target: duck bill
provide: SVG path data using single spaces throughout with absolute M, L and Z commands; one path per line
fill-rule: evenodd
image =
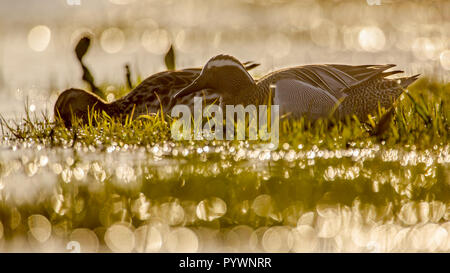
M 180 98 L 198 91 L 203 89 L 207 89 L 208 87 L 205 81 L 200 78 L 199 80 L 199 78 L 192 82 L 191 84 L 184 88 L 174 95 L 174 98 Z

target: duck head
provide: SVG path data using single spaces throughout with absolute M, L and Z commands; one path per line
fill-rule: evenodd
M 240 104 L 239 102 L 245 101 L 245 97 L 251 95 L 252 89 L 256 87 L 255 81 L 247 71 L 244 65 L 234 57 L 227 55 L 219 55 L 210 59 L 206 64 L 197 78 L 189 85 L 178 92 L 174 97 L 175 99 L 183 97 L 190 94 L 201 90 L 208 89 L 217 94 L 221 97 L 221 103 L 225 105 L 228 104 Z
M 59 117 L 63 121 L 65 126 L 69 129 L 72 125 L 72 119 L 74 116 L 81 120 L 84 124 L 88 122 L 88 111 L 93 111 L 93 109 L 99 111 L 106 110 L 107 103 L 97 96 L 93 94 L 80 89 L 71 88 L 61 93 L 56 102 L 54 107 L 54 111 L 55 119 Z

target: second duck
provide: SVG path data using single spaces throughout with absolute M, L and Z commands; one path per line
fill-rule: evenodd
M 220 95 L 220 105 L 260 105 L 267 104 L 271 98 L 271 103 L 280 107 L 280 114 L 287 114 L 295 118 L 306 116 L 311 119 L 325 118 L 331 115 L 342 118 L 348 115 L 355 115 L 359 120 L 363 121 L 367 119 L 369 114 L 375 113 L 379 105 L 387 109 L 392 106 L 393 102 L 398 98 L 405 88 L 417 79 L 418 75 L 394 79 L 386 78 L 388 76 L 404 72 L 399 70 L 391 71 L 385 71 L 396 66 L 392 64 L 382 65 L 348 65 L 332 64 L 299 66 L 276 71 L 269 74 L 256 81 L 252 77 L 246 70 L 242 63 L 232 56 L 226 55 L 219 55 L 210 59 L 204 67 L 197 79 L 176 94 L 174 98 L 179 98 L 203 89 L 210 89 Z M 271 94 L 271 87 L 273 87 L 274 94 Z

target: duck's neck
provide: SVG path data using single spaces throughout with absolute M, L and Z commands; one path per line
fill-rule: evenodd
M 255 85 L 256 87 L 257 92 L 254 92 L 253 95 L 254 96 L 253 100 L 256 101 L 257 101 L 257 105 L 268 105 L 270 100 L 270 104 L 272 104 L 272 99 L 274 94 L 271 94 L 270 87 L 269 85 Z

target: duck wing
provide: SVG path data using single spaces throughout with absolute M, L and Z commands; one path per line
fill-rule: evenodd
M 350 94 L 357 90 L 361 87 L 365 85 L 370 85 L 374 82 L 380 82 L 388 84 L 397 80 L 395 80 L 386 78 L 386 77 L 405 72 L 400 70 L 385 71 L 395 66 L 394 64 L 389 64 L 385 65 L 366 65 L 358 66 L 336 65 L 328 65 L 336 68 L 345 73 L 353 77 L 355 80 L 353 81 L 347 86 L 340 91 L 344 93 Z M 416 79 L 418 75 L 412 77 L 402 78 L 397 79 L 399 85 L 403 88 L 405 88 Z
M 145 93 L 150 93 L 145 96 L 148 100 L 154 100 L 157 98 L 152 95 L 157 90 L 158 95 L 162 96 L 166 96 L 171 98 L 180 90 L 188 85 L 200 75 L 202 68 L 188 68 L 183 70 L 171 71 L 165 71 L 154 74 L 150 76 L 143 81 L 128 94 L 123 99 L 128 100 L 137 96 L 137 95 L 141 95 L 141 99 L 143 98 Z M 244 63 L 244 67 L 248 70 L 254 69 L 261 64 L 249 61 Z M 152 99 L 148 96 L 153 96 Z
M 190 95 L 179 99 L 174 99 L 174 95 L 179 91 L 190 84 L 200 75 L 202 68 L 188 68 L 183 70 L 171 71 L 165 71 L 154 74 L 150 76 L 143 81 L 129 93 L 118 101 L 116 104 L 125 112 L 130 112 L 135 106 L 135 113 L 140 114 L 150 112 L 156 112 L 160 110 L 162 105 L 164 111 L 166 112 L 176 104 L 186 104 L 192 107 L 193 105 L 193 99 L 195 96 L 203 98 L 203 102 L 207 105 L 215 103 L 219 100 L 219 95 L 209 90 L 201 90 Z M 259 66 L 261 64 L 250 61 L 244 63 L 244 67 L 249 70 Z
M 374 113 L 377 109 L 379 105 L 385 108 L 389 108 L 407 86 L 416 80 L 419 75 L 408 77 L 392 79 L 386 77 L 403 72 L 399 70 L 386 71 L 396 65 L 391 64 L 383 65 L 361 65 L 357 66 L 334 64 L 326 64 L 324 65 L 308 65 L 290 68 L 274 72 L 264 77 L 257 83 L 259 88 L 268 93 L 271 84 L 275 85 L 277 91 L 274 96 L 277 100 L 277 104 L 286 105 L 286 109 L 293 113 L 301 113 L 310 111 L 306 107 L 312 102 L 318 110 L 324 109 L 323 115 L 327 112 L 328 106 L 333 104 L 329 101 L 335 99 L 340 102 L 334 108 L 340 116 L 351 115 L 355 115 L 361 120 L 367 119 L 368 114 Z M 300 100 L 304 100 L 308 101 L 306 106 Z M 290 81 L 291 86 L 285 83 Z M 322 102 L 315 101 L 321 100 Z
M 318 118 L 327 118 L 334 110 L 339 101 L 338 99 L 328 92 L 319 87 L 317 87 L 303 81 L 296 79 L 286 79 L 277 80 L 275 85 L 275 89 L 273 101 L 275 105 L 279 105 L 281 115 L 289 115 L 289 117 L 298 118 L 302 116 L 306 116 L 310 119 L 314 120 Z
M 331 64 L 325 64 L 323 65 L 309 65 L 294 67 L 276 71 L 262 78 L 258 83 L 260 85 L 276 83 L 279 80 L 286 78 L 290 78 L 299 80 L 321 89 L 329 93 L 338 99 L 340 99 L 346 95 L 346 91 L 357 85 L 377 77 L 384 77 L 403 72 L 399 71 L 383 72 L 396 65 L 391 64 L 383 65 L 361 65 L 355 66 L 351 65 Z

